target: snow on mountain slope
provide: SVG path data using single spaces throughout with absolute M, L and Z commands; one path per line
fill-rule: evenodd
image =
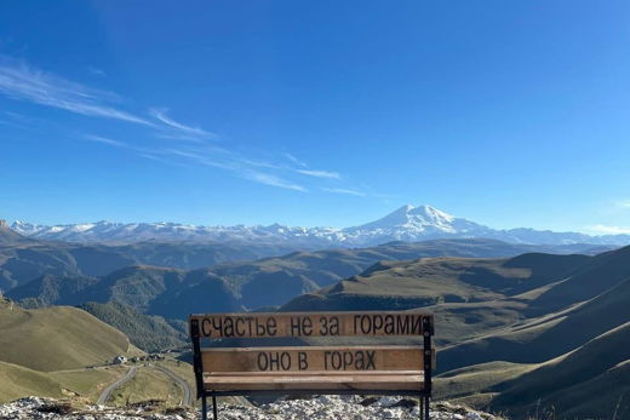
M 421 239 L 432 239 L 444 237 L 480 237 L 487 236 L 492 230 L 484 226 L 461 218 L 457 218 L 447 213 L 427 205 L 418 206 L 406 205 L 376 221 L 359 226 L 345 229 L 344 232 L 350 237 L 375 242 L 390 240 L 404 240 L 411 241 Z
M 10 228 L 23 235 L 38 239 L 80 242 L 133 242 L 150 240 L 163 241 L 176 241 L 289 243 L 298 247 L 312 248 L 338 246 L 346 247 L 369 246 L 391 241 L 418 241 L 443 238 L 490 238 L 514 243 L 560 245 L 584 243 L 598 245 L 625 245 L 630 243 L 630 235 L 589 236 L 581 233 L 544 231 L 522 228 L 507 230 L 498 230 L 452 215 L 428 205 L 415 206 L 406 205 L 380 219 L 363 225 L 342 229 L 326 227 L 290 227 L 277 224 L 266 226 L 259 225 L 251 226 L 238 225 L 232 226 L 202 226 L 172 223 L 115 223 L 104 221 L 93 223 L 47 226 L 16 221 Z

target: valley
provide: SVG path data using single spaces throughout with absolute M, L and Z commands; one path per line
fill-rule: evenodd
M 86 403 L 107 403 L 111 405 L 126 405 L 148 399 L 162 399 L 167 406 L 191 405 L 193 401 L 194 378 L 191 365 L 176 358 L 176 354 L 169 354 L 149 360 L 146 353 L 132 345 L 124 334 L 76 307 L 55 306 L 32 310 L 24 309 L 4 299 L 0 304 L 0 332 L 0 404 L 25 396 L 30 395 L 58 398 L 77 398 Z M 123 356 L 130 362 L 119 364 L 113 363 L 114 358 Z
M 0 368 L 7 379 L 0 386 L 5 402 L 26 395 L 81 398 L 93 402 L 104 398 L 109 404 L 125 405 L 153 398 L 170 407 L 189 403 L 194 383 L 187 353 L 189 343 L 185 320 L 190 313 L 262 310 L 297 311 L 426 309 L 436 314 L 438 359 L 435 397 L 523 419 L 542 408 L 574 416 L 607 416 L 629 390 L 628 375 L 630 339 L 628 303 L 630 288 L 630 247 L 612 249 L 595 244 L 543 245 L 504 242 L 494 239 L 437 239 L 420 242 L 394 241 L 371 247 L 310 250 L 260 246 L 248 243 L 156 242 L 116 244 L 53 242 L 27 238 L 5 227 L 0 248 L 0 271 L 5 289 L 0 320 Z M 165 360 L 111 365 L 112 358 L 123 355 L 131 359 L 156 352 L 168 355 Z M 592 397 L 603 383 L 616 383 L 614 391 Z M 38 352 L 46 342 L 45 358 Z

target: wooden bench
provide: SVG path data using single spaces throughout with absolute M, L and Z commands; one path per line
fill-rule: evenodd
M 198 398 L 202 398 L 202 419 L 207 420 L 207 396 L 212 398 L 214 419 L 217 420 L 216 396 L 251 396 L 261 394 L 367 394 L 416 396 L 420 398 L 420 416 L 428 420 L 432 370 L 435 364 L 435 352 L 431 345 L 434 331 L 433 316 L 425 312 L 411 311 L 366 312 L 239 313 L 191 315 L 189 321 Z M 380 344 L 352 345 L 344 344 L 341 337 L 373 337 L 368 341 Z M 416 336 L 422 337 L 417 344 L 393 344 L 389 337 Z M 287 340 L 300 341 L 311 338 L 322 341 L 327 345 L 286 345 Z M 201 346 L 210 339 L 212 346 Z M 216 347 L 230 340 L 228 346 Z M 277 345 L 270 345 L 278 341 L 284 341 Z

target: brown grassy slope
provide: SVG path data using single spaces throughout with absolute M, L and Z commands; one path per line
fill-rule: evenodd
M 524 319 L 523 312 L 534 297 L 522 297 L 523 293 L 546 287 L 573 272 L 576 268 L 589 261 L 590 257 L 575 255 L 564 256 L 540 254 L 526 254 L 508 259 L 427 258 L 409 262 L 380 262 L 360 275 L 312 293 L 296 298 L 284 306 L 281 310 L 377 310 L 406 309 L 425 307 L 436 314 L 437 329 L 436 337 L 439 344 L 444 345 L 459 343 L 467 339 L 476 338 L 498 329 L 509 326 Z
M 379 262 L 359 275 L 314 293 L 315 298 L 310 301 L 308 295 L 296 299 L 285 305 L 285 309 L 316 305 L 339 309 L 361 305 L 387 305 L 397 301 L 400 306 L 417 307 L 419 303 L 430 304 L 445 302 L 471 302 L 491 300 L 514 295 L 543 286 L 571 273 L 575 268 L 588 261 L 590 257 L 575 255 L 564 256 L 540 254 L 526 254 L 509 259 L 449 258 L 425 258 L 415 261 Z
M 440 354 L 441 365 L 442 369 L 449 370 L 468 365 L 488 362 L 495 360 L 503 360 L 520 363 L 539 363 L 557 357 L 578 347 L 597 336 L 622 324 L 630 318 L 630 272 L 627 280 L 596 297 L 565 310 L 515 324 L 491 335 L 472 340 L 443 349 Z M 592 281 L 598 281 L 596 276 Z
M 35 395 L 47 397 L 54 397 L 58 398 L 63 396 L 62 388 L 60 384 L 52 379 L 45 373 L 40 372 L 21 366 L 4 362 L 0 362 L 0 403 L 5 403 L 24 396 Z
M 82 310 L 71 307 L 53 307 L 42 309 L 26 310 L 5 301 L 0 303 L 0 361 L 7 362 L 46 372 L 65 369 L 70 369 L 93 365 L 100 365 L 118 355 L 127 353 L 131 349 L 128 338 L 122 333 Z
M 92 402 L 96 402 L 101 393 L 106 386 L 114 382 L 125 374 L 128 369 L 123 366 L 117 366 L 67 370 L 46 373 L 50 378 L 58 383 L 70 393 L 77 395 Z M 35 394 L 26 394 L 29 395 L 37 395 Z
M 434 394 L 434 398 L 439 399 L 451 399 L 479 394 L 495 393 L 494 388 L 498 385 L 516 378 L 539 367 L 539 364 L 522 364 L 497 361 L 493 362 L 470 366 L 450 371 L 435 378 L 434 383 L 435 387 Z
M 576 303 L 582 302 L 600 294 L 623 281 L 630 278 L 630 246 L 603 253 L 589 259 L 587 263 L 582 265 L 561 283 L 543 293 L 532 302 L 528 311 L 528 316 L 535 316 L 540 314 L 552 312 Z
M 149 400 L 161 400 L 168 406 L 175 406 L 180 403 L 182 396 L 182 390 L 164 373 L 154 368 L 142 366 L 138 368 L 138 371 L 134 377 L 112 393 L 110 404 L 117 406 Z
M 500 395 L 493 401 L 492 406 L 498 409 L 508 409 L 515 415 L 526 415 L 534 405 L 539 405 L 548 409 L 553 407 L 557 413 L 561 413 L 561 418 L 571 418 L 576 414 L 585 417 L 610 417 L 618 400 L 630 390 L 630 321 L 591 340 L 570 353 L 548 362 L 539 368 L 523 375 L 502 391 Z M 625 414 L 630 415 L 630 409 Z

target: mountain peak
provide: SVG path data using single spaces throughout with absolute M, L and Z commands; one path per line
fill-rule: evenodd
M 416 208 L 414 205 L 410 204 L 406 204 L 394 211 L 395 212 L 402 212 L 406 213 Z
M 441 210 L 429 205 L 424 204 L 419 206 L 415 207 L 411 205 L 404 206 L 410 214 L 423 216 L 432 219 L 437 220 L 439 219 L 450 222 L 456 218 L 454 216 Z
M 453 223 L 457 220 L 454 216 L 429 205 L 414 206 L 409 203 L 382 218 L 373 222 L 353 228 L 351 230 L 377 230 L 379 231 L 415 233 L 426 232 L 433 232 L 454 233 L 456 229 L 454 228 Z
M 6 220 L 0 219 L 0 244 L 9 244 L 11 243 L 27 241 L 28 239 L 24 237 L 10 228 Z

